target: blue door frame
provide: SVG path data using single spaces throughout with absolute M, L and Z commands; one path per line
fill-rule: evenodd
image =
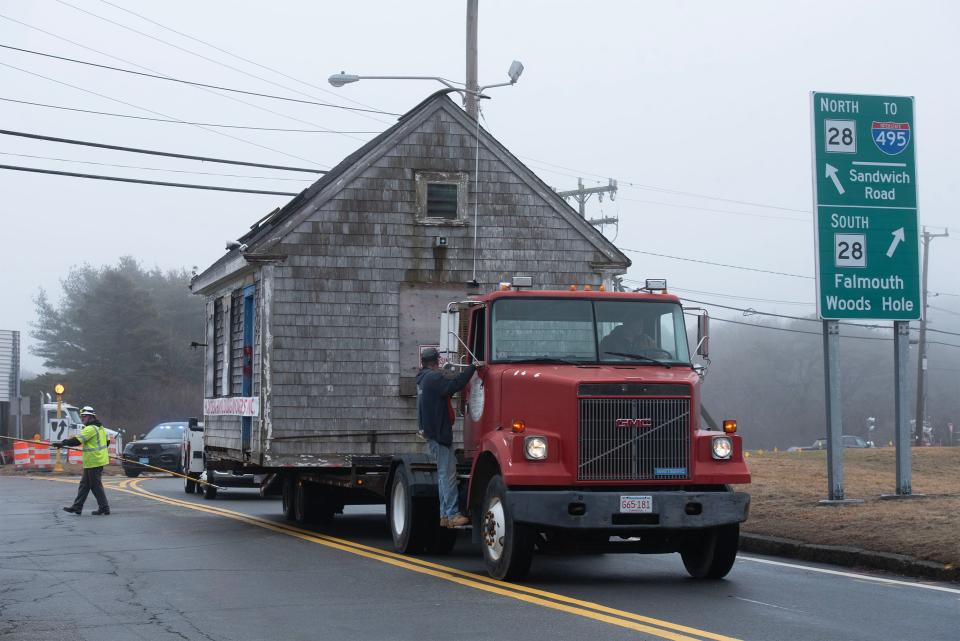
M 252 396 L 253 370 L 253 356 L 254 342 L 253 338 L 255 310 L 254 306 L 256 286 L 251 284 L 243 289 L 243 345 L 242 368 L 242 397 L 248 397 Z M 241 425 L 242 437 L 242 449 L 246 452 L 251 450 L 251 427 L 252 421 L 251 417 L 242 417 Z

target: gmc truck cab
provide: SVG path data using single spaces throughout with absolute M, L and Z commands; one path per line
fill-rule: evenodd
M 503 579 L 520 579 L 528 572 L 534 551 L 579 553 L 592 552 L 680 553 L 687 571 L 696 578 L 721 578 L 731 570 L 738 549 L 739 526 L 748 516 L 749 495 L 730 487 L 751 482 L 735 421 L 724 421 L 723 430 L 705 428 L 699 411 L 702 368 L 693 364 L 680 300 L 664 288 L 632 293 L 597 291 L 538 291 L 508 288 L 457 304 L 459 332 L 455 332 L 461 361 L 484 360 L 488 365 L 479 370 L 463 393 L 463 453 L 465 496 L 489 575 Z M 707 322 L 699 322 L 697 352 L 706 357 Z

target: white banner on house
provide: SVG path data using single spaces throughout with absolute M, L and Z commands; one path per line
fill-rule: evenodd
M 220 398 L 208 398 L 204 399 L 204 415 L 210 416 L 217 415 L 249 416 L 251 417 L 259 415 L 259 397 L 224 397 Z

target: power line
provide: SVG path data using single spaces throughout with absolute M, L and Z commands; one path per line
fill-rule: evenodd
M 0 66 L 11 68 L 33 76 L 41 78 L 81 91 L 151 113 L 169 118 L 169 115 L 118 99 L 81 87 L 62 81 L 17 67 L 6 63 L 0 62 Z M 199 129 L 251 145 L 263 149 L 308 162 L 316 162 L 309 159 L 264 145 L 250 141 L 240 137 L 198 125 L 193 125 Z
M 123 114 L 85 109 L 20 100 L 10 98 L 0 97 L 0 101 L 2 101 L 61 110 L 114 117 L 147 121 L 177 124 L 197 125 L 201 126 L 236 129 L 264 131 L 298 133 L 324 133 L 347 134 L 379 134 L 381 131 L 352 131 L 321 129 L 295 129 L 223 124 L 187 121 L 174 119 L 144 117 L 128 114 Z
M 813 276 L 808 276 L 790 273 L 769 270 L 749 267 L 726 264 L 696 259 L 681 257 L 658 253 L 619 247 L 620 250 L 628 252 L 665 258 L 687 262 L 697 263 L 755 272 L 813 280 Z
M 807 224 L 811 222 L 810 218 L 804 218 L 781 216 L 758 214 L 721 209 L 717 209 L 674 203 L 619 197 L 618 200 L 670 207 L 687 209 L 743 216 L 755 218 L 760 218 L 784 221 L 797 222 Z
M 789 301 L 776 299 L 749 297 L 723 293 L 688 289 L 673 286 L 669 288 L 672 291 L 709 295 L 727 299 L 742 300 L 780 304 L 807 306 L 815 305 L 816 303 L 796 301 Z M 643 281 L 627 278 L 622 278 L 624 282 L 643 284 Z
M 134 28 L 124 24 L 79 7 L 63 0 L 56 0 L 58 3 L 95 18 L 170 47 L 228 69 L 298 94 L 314 98 L 298 90 L 281 84 L 209 57 Z M 363 110 L 354 108 L 350 110 L 361 115 L 365 112 L 381 113 L 385 115 L 401 115 L 369 109 Z M 346 109 L 351 109 L 346 107 L 340 107 Z M 373 116 L 364 116 L 370 118 Z
M 100 0 L 105 4 L 135 16 L 143 20 L 183 37 L 194 41 L 216 50 L 247 63 L 266 70 L 309 87 L 316 89 L 324 93 L 336 96 L 348 102 L 372 109 L 376 109 L 369 105 L 334 92 L 328 89 L 297 78 L 272 67 L 267 66 L 224 49 L 206 41 L 170 27 L 129 9 L 105 0 Z
M 145 77 L 222 91 L 291 102 L 353 111 L 372 112 L 386 115 L 397 116 L 401 115 L 396 113 L 350 107 L 317 101 L 313 101 L 262 93 L 176 78 L 170 76 L 148 73 L 61 56 L 0 44 L 0 48 L 18 51 L 30 54 L 93 67 Z
M 7 16 L 0 14 L 0 18 L 7 20 L 89 51 L 133 66 L 154 73 L 159 73 L 157 70 L 141 65 L 127 59 L 113 55 L 85 45 L 65 37 Z M 246 105 L 255 109 L 287 119 L 325 129 L 327 129 L 316 123 L 282 113 L 240 98 L 203 87 L 196 88 L 218 97 L 227 99 L 237 103 Z M 142 107 L 64 83 L 38 74 L 34 74 L 52 81 L 84 91 L 117 102 L 153 113 L 158 113 Z M 259 147 L 265 147 L 244 139 L 231 136 L 231 137 Z M 360 139 L 347 134 L 340 134 L 359 141 Z M 288 156 L 295 157 L 284 152 L 278 152 Z
M 280 181 L 311 182 L 311 179 L 283 178 L 279 177 L 227 174 L 216 172 L 208 172 L 162 168 L 98 162 L 63 158 L 4 152 L 0 152 L 1 155 L 41 160 L 46 160 L 118 168 L 165 172 L 196 175 L 204 175 L 222 177 Z
M 217 191 L 270 195 L 297 196 L 298 192 L 287 192 L 256 190 L 205 185 L 166 182 L 110 176 L 66 172 L 0 164 L 0 169 L 80 178 L 161 186 Z
M 667 188 L 643 184 L 638 181 L 633 181 L 613 176 L 605 176 L 555 164 L 525 156 L 517 156 L 523 159 L 549 166 L 556 167 L 570 171 L 576 172 L 581 176 L 585 175 L 604 179 L 615 178 L 618 182 L 618 186 L 627 186 L 639 189 L 648 190 L 677 195 L 681 195 L 759 207 L 809 214 L 811 210 L 793 208 L 756 202 L 725 198 L 717 196 L 695 192 Z
M 151 155 L 195 160 L 225 164 L 265 168 L 279 170 L 321 174 L 327 172 L 323 170 L 258 163 L 176 153 L 113 145 L 83 141 L 0 129 L 0 135 L 6 135 L 69 144 Z

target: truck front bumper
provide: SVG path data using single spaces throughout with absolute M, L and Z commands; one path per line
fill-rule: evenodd
M 743 522 L 748 518 L 750 495 L 743 492 L 711 492 L 655 491 L 651 489 L 632 488 L 626 491 L 574 491 L 508 490 L 506 498 L 507 507 L 516 521 L 547 528 L 628 531 L 648 529 L 697 529 Z M 620 513 L 620 496 L 639 496 L 652 496 L 652 509 L 650 513 Z

